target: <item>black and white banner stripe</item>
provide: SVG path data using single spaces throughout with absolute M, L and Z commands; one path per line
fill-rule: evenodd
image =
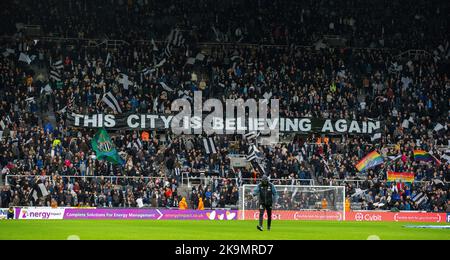
M 172 53 L 171 46 L 168 44 L 164 50 L 164 53 L 165 57 L 169 57 L 168 58 L 172 56 Z
M 106 104 L 115 112 L 122 113 L 121 107 L 120 106 L 117 100 L 112 94 L 110 91 L 103 96 L 102 101 Z
M 173 46 L 180 47 L 184 45 L 185 41 L 185 40 L 182 33 L 179 29 L 173 29 L 170 33 L 168 37 L 168 41 L 167 45 L 169 46 Z
M 50 72 L 50 78 L 55 80 L 56 81 L 61 81 L 61 74 L 56 70 L 52 69 Z
M 209 138 L 203 138 L 203 143 L 205 150 L 207 154 L 216 154 L 217 152 L 216 146 L 214 141 L 212 137 L 207 137 Z

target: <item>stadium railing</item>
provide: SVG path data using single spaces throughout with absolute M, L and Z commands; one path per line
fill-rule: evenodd
M 271 182 L 275 184 L 294 185 L 314 186 L 316 182 L 312 179 L 271 179 Z M 185 172 L 182 179 L 183 183 L 189 187 L 190 187 L 194 184 L 200 184 L 204 185 L 209 183 L 212 181 L 210 177 L 206 177 L 202 173 L 200 177 L 195 177 L 189 176 L 189 173 Z M 228 179 L 232 179 L 240 186 L 247 184 L 257 184 L 262 178 L 244 178 L 234 177 L 232 178 L 226 178 Z
M 88 179 L 101 179 L 110 180 L 112 184 L 113 183 L 120 179 L 125 179 L 138 180 L 140 179 L 149 180 L 164 179 L 164 177 L 160 177 L 132 176 L 90 176 L 86 175 L 84 176 L 80 176 L 58 175 L 58 177 L 71 179 L 75 180 L 76 179 L 81 179 L 85 180 Z M 43 177 L 47 179 L 51 179 L 56 176 L 50 176 L 30 175 L 6 175 L 5 178 L 5 185 L 9 185 L 9 183 L 8 179 L 13 178 L 26 178 L 33 179 L 38 176 L 39 177 Z
M 124 179 L 135 180 L 143 179 L 146 181 L 151 180 L 164 179 L 164 177 L 128 176 L 79 176 L 59 175 L 57 176 L 66 179 L 73 180 L 71 181 L 82 179 L 84 180 L 89 179 L 101 179 L 108 180 L 112 183 L 116 182 L 120 179 Z M 189 177 L 189 173 L 185 172 L 181 174 L 181 185 L 187 185 L 189 188 L 196 184 L 208 184 L 212 182 L 212 178 L 204 176 L 198 177 Z M 312 179 L 270 179 L 274 184 L 295 185 L 314 186 L 316 182 Z M 239 178 L 235 177 L 226 179 L 233 179 L 239 186 L 247 184 L 257 184 L 262 178 Z M 27 178 L 32 179 L 36 177 L 36 175 L 5 175 L 5 185 L 9 185 L 8 179 L 13 178 Z M 55 176 L 43 176 L 48 179 L 51 179 Z

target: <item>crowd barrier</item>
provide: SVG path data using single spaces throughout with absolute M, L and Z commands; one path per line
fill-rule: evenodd
M 15 219 L 28 220 L 46 220 L 79 219 L 106 220 L 216 220 L 220 221 L 241 220 L 258 220 L 259 216 L 259 210 L 247 210 L 243 211 L 235 210 L 189 210 L 167 209 L 143 209 L 135 208 L 129 209 L 107 208 L 59 208 L 37 207 L 15 207 Z M 344 213 L 339 211 L 303 211 L 281 210 L 274 210 L 272 214 L 272 220 L 311 221 L 343 221 L 366 222 L 409 222 L 450 223 L 450 213 L 435 213 L 408 211 L 395 212 L 379 211 L 353 211 Z M 0 219 L 6 219 L 7 209 L 0 209 Z M 264 218 L 268 218 L 265 213 Z

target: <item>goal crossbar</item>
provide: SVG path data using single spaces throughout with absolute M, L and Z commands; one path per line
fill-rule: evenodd
M 278 194 L 278 201 L 274 202 L 274 212 L 277 211 L 318 211 L 339 212 L 342 216 L 341 220 L 345 220 L 345 186 L 317 186 L 295 185 L 274 185 Z M 241 219 L 245 219 L 245 210 L 257 210 L 257 198 L 253 196 L 253 190 L 258 185 L 251 185 L 245 184 L 240 189 L 240 197 L 239 208 L 241 212 Z M 326 209 L 321 208 L 317 209 L 317 205 L 321 205 L 322 200 L 326 200 Z M 305 207 L 304 199 L 308 202 Z

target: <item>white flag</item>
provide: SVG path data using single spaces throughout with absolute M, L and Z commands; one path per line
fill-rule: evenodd
M 24 100 L 27 102 L 34 102 L 35 97 L 34 99 L 34 97 L 30 97 Z
M 20 61 L 24 62 L 28 64 L 30 64 L 32 62 L 31 58 L 27 55 L 23 53 L 20 53 L 19 60 Z
M 375 133 L 371 138 L 371 140 L 372 142 L 376 140 L 381 139 L 381 133 Z
M 108 52 L 105 64 L 106 67 L 110 67 L 111 65 L 111 56 L 109 52 Z
M 434 130 L 435 132 L 439 132 L 440 130 L 444 129 L 444 126 L 442 124 L 439 123 L 435 126 Z
M 195 64 L 196 60 L 195 58 L 188 58 L 188 61 L 187 59 L 186 64 L 190 64 L 191 65 Z
M 205 55 L 204 55 L 201 53 L 197 54 L 197 55 L 195 59 L 199 61 L 203 61 L 205 59 Z
M 110 91 L 103 96 L 102 101 L 106 104 L 117 113 L 117 112 L 122 113 L 122 111 L 120 106 L 117 100 L 112 94 Z
M 51 93 L 52 92 L 52 88 L 51 88 L 50 84 L 47 84 L 43 89 L 43 91 L 47 93 Z
M 158 68 L 162 66 L 166 63 L 166 59 L 164 59 L 166 58 L 162 59 L 159 63 L 155 65 L 155 68 Z
M 142 73 L 143 75 L 147 75 L 152 73 L 156 71 L 155 69 L 151 68 L 147 68 L 143 70 Z
M 151 41 L 151 43 L 153 47 L 153 51 L 158 51 L 159 50 L 153 38 Z
M 143 208 L 144 207 L 143 200 L 142 198 L 138 198 L 137 200 L 136 198 L 136 202 L 139 208 Z
M 409 128 L 409 121 L 405 119 L 402 124 L 402 127 L 405 128 Z
M 160 82 L 160 85 L 167 91 L 172 92 L 175 91 L 168 86 L 168 85 L 163 82 Z

